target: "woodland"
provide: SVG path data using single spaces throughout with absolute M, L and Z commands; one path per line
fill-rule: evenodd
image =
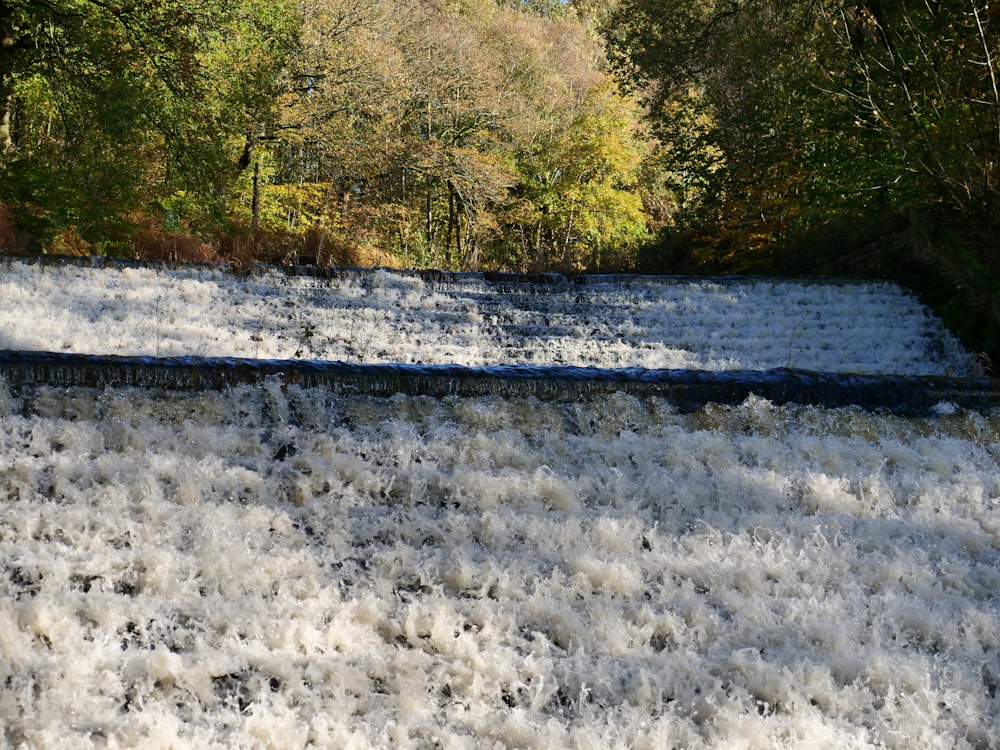
M 520 272 L 780 273 L 890 276 L 915 288 L 968 343 L 989 353 L 1000 329 L 996 281 L 1000 134 L 1000 8 L 982 0 L 136 0 L 5 0 L 0 3 L 0 246 L 5 252 L 95 254 L 145 259 L 357 265 Z

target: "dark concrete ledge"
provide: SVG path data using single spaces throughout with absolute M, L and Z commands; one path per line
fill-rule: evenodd
M 388 396 L 396 394 L 423 395 L 438 398 L 494 395 L 504 397 L 532 397 L 549 401 L 591 400 L 617 392 L 664 399 L 686 412 L 711 403 L 735 405 L 754 395 L 779 404 L 815 405 L 830 408 L 849 406 L 907 414 L 932 414 L 936 405 L 947 403 L 963 409 L 986 410 L 1000 406 L 1000 383 L 991 379 L 902 376 L 877 376 L 823 373 L 789 369 L 758 371 L 726 371 L 618 369 L 554 366 L 522 366 L 467 367 L 450 365 L 360 364 L 322 361 L 184 357 L 157 358 L 0 351 L 0 377 L 17 390 L 39 386 L 103 388 L 133 387 L 183 391 L 214 390 L 273 381 L 305 387 L 326 387 L 340 393 Z

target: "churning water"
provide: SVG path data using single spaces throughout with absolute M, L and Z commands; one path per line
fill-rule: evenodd
M 393 272 L 351 273 L 335 279 L 291 277 L 271 272 L 243 277 L 203 268 L 160 270 L 144 268 L 97 269 L 68 265 L 51 267 L 9 262 L 0 272 L 0 349 L 120 355 L 173 356 L 181 355 L 383 363 L 468 365 L 559 365 L 657 369 L 758 370 L 785 368 L 844 373 L 918 375 L 971 375 L 974 360 L 913 295 L 887 283 L 798 282 L 771 280 L 716 280 L 618 278 L 554 279 L 549 283 L 491 282 L 476 274 L 457 275 L 442 281 Z
M 942 405 L 923 417 L 770 403 L 760 398 L 681 411 L 666 398 L 620 393 L 567 401 L 518 396 L 367 395 L 272 381 L 214 391 L 0 385 L 0 723 L 6 745 L 31 747 L 864 748 L 989 748 L 1000 734 L 1000 529 L 999 412 Z M 938 334 L 939 349 L 923 349 L 932 373 L 944 373 L 967 356 Z M 95 313 L 89 340 L 68 329 L 59 335 L 86 352 L 113 338 Z M 883 337 L 884 350 L 902 352 L 923 333 Z M 95 297 L 95 277 L 65 298 Z M 7 324 L 4 335 L 34 341 Z M 909 320 L 936 330 L 922 312 Z

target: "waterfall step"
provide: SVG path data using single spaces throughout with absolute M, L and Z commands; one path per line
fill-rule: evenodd
M 350 269 L 330 270 L 328 277 L 291 276 L 271 270 L 239 275 L 205 267 L 162 268 L 125 265 L 47 265 L 0 261 L 0 350 L 148 357 L 202 356 L 274 360 L 299 359 L 366 363 L 482 367 L 516 365 L 659 370 L 769 370 L 784 368 L 845 374 L 974 377 L 979 373 L 977 360 L 916 297 L 893 283 L 834 280 L 712 279 L 649 277 L 578 277 L 424 273 Z
M 947 404 L 966 409 L 988 409 L 1000 405 L 1000 383 L 989 379 L 934 376 L 866 375 L 815 372 L 784 368 L 754 371 L 650 370 L 638 368 L 607 369 L 584 367 L 507 365 L 483 367 L 447 365 L 363 364 L 338 362 L 202 357 L 133 357 L 35 352 L 1 351 L 0 376 L 16 389 L 37 386 L 109 388 L 118 387 L 158 388 L 168 390 L 218 390 L 270 380 L 306 387 L 326 387 L 342 393 L 387 396 L 398 394 L 436 397 L 471 396 L 532 397 L 548 401 L 567 401 L 596 398 L 614 393 L 663 398 L 684 412 L 712 403 L 735 405 L 754 395 L 778 404 L 816 405 L 831 408 L 849 406 L 907 414 L 928 413 Z

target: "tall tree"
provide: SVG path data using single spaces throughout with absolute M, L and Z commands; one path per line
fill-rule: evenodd
M 943 0 L 931 3 L 910 3 L 899 0 L 864 0 L 825 7 L 825 19 L 834 33 L 842 63 L 825 81 L 825 88 L 835 96 L 874 154 L 880 183 L 890 184 L 909 199 L 938 203 L 972 220 L 992 225 L 1000 220 L 998 182 L 1000 178 L 1000 68 L 1000 12 L 982 0 Z
M 270 4 L 247 0 L 158 0 L 149 3 L 136 0 L 14 0 L 0 6 L 6 24 L 0 54 L 0 119 L 5 123 L 0 166 L 5 176 L 1 197 L 49 229 L 74 225 L 84 234 L 107 231 L 109 222 L 122 221 L 135 206 L 178 189 L 195 190 L 205 195 L 220 194 L 237 169 L 238 151 L 232 139 L 246 133 L 249 120 L 258 120 L 271 104 L 273 79 L 284 65 L 280 58 L 295 37 L 296 20 L 291 0 Z
M 667 171 L 679 210 L 674 216 L 684 230 L 700 244 L 707 258 L 731 261 L 733 252 L 754 256 L 754 263 L 770 255 L 800 214 L 797 201 L 811 177 L 803 158 L 813 150 L 809 99 L 816 94 L 810 75 L 815 72 L 818 50 L 816 16 L 811 3 L 776 0 L 742 0 L 684 3 L 671 0 L 621 0 L 604 24 L 620 69 L 644 90 L 664 149 Z
M 997 53 L 1000 35 L 997 12 L 981 0 L 942 0 L 919 4 L 904 0 L 701 0 L 692 4 L 669 0 L 620 0 L 605 27 L 621 68 L 646 87 L 662 140 L 671 154 L 679 199 L 690 209 L 679 217 L 684 229 L 700 243 L 707 257 L 739 266 L 782 248 L 811 228 L 850 217 L 899 214 L 913 208 L 938 207 L 984 228 L 997 223 L 997 155 L 1000 143 Z
M 423 0 L 380 0 L 357 13 L 350 0 L 317 0 L 305 25 L 304 69 L 323 72 L 299 77 L 312 82 L 286 112 L 287 131 L 282 151 L 296 156 L 270 192 L 279 200 L 296 202 L 283 212 L 337 229 L 347 237 L 396 252 L 411 264 L 453 267 L 536 267 L 555 264 L 573 270 L 612 260 L 612 248 L 624 241 L 632 249 L 646 228 L 642 204 L 631 192 L 644 151 L 636 132 L 638 121 L 633 102 L 613 88 L 600 43 L 586 23 L 566 8 L 474 0 L 434 3 Z M 322 179 L 327 188 L 309 188 Z

